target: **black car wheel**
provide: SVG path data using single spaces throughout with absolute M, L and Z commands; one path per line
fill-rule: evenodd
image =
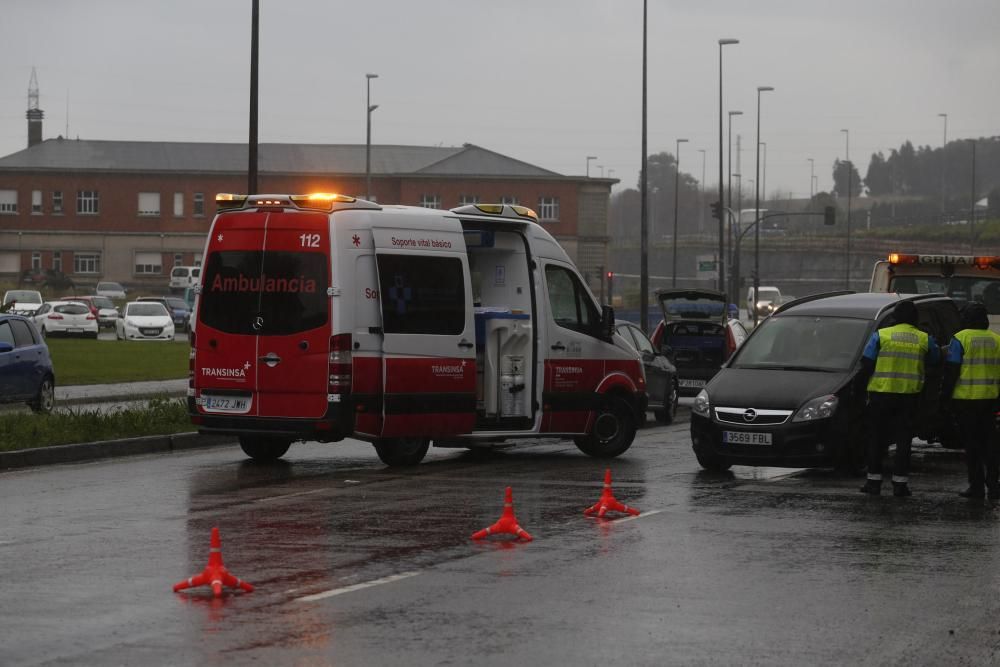
M 47 414 L 52 411 L 54 404 L 54 384 L 52 378 L 46 377 L 43 381 L 35 398 L 31 401 L 28 404 L 32 411 L 43 414 Z
M 637 427 L 636 415 L 632 408 L 622 397 L 607 397 L 598 410 L 591 433 L 575 438 L 574 442 L 581 451 L 595 458 L 613 458 L 625 452 L 633 442 Z
M 426 438 L 414 437 L 379 439 L 373 443 L 380 460 L 388 466 L 397 467 L 415 466 L 423 460 L 430 446 L 430 440 Z
M 270 437 L 256 436 L 239 436 L 240 445 L 246 455 L 256 461 L 273 461 L 282 457 L 289 449 L 291 441 L 284 439 Z
M 723 472 L 730 469 L 732 464 L 715 455 L 708 453 L 701 453 L 696 451 L 695 453 L 697 461 L 704 469 L 715 472 Z
M 654 415 L 659 422 L 663 424 L 672 424 L 675 418 L 679 397 L 679 388 L 675 379 L 671 385 L 670 393 L 666 400 L 664 409 L 654 411 Z

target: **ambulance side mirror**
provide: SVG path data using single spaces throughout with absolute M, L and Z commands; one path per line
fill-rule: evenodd
M 614 309 L 609 305 L 602 305 L 601 332 L 602 337 L 606 340 L 612 340 L 614 335 L 615 320 Z

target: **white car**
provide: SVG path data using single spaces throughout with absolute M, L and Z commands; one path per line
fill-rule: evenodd
M 125 299 L 127 291 L 122 285 L 116 282 L 102 281 L 97 283 L 95 293 L 100 296 L 105 296 L 114 299 Z
M 3 304 L 4 305 L 14 302 L 11 312 L 29 317 L 32 317 L 37 310 L 42 305 L 43 300 L 40 292 L 32 290 L 10 290 L 4 293 Z
M 87 304 L 71 301 L 44 302 L 35 312 L 32 317 L 37 328 L 43 337 L 56 334 L 74 334 L 97 338 L 99 330 L 98 320 Z
M 175 335 L 174 323 L 170 314 L 162 304 L 157 302 L 128 302 L 124 307 L 121 317 L 115 322 L 117 340 L 173 340 Z

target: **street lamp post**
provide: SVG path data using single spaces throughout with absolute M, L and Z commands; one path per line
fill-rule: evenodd
M 722 205 L 723 199 L 723 97 L 722 52 L 725 45 L 739 44 L 739 40 L 732 38 L 723 38 L 718 40 L 719 50 L 719 148 L 718 152 L 719 158 L 719 209 L 718 224 L 719 237 L 718 242 L 719 246 L 717 262 L 718 272 L 718 291 L 725 291 L 725 283 L 723 259 L 725 255 L 725 213 Z
M 948 113 L 940 113 L 937 115 L 943 119 L 943 137 L 941 162 L 940 203 L 940 220 L 942 223 L 944 219 L 945 203 L 945 160 L 947 141 L 947 125 Z
M 727 208 L 731 211 L 733 210 L 732 191 L 732 178 L 733 174 L 732 155 L 732 117 L 735 115 L 743 115 L 743 112 L 738 110 L 731 110 L 728 112 L 727 149 Z M 733 253 L 734 255 L 734 245 L 732 219 L 730 219 L 727 236 L 729 241 L 728 260 L 731 275 L 734 264 Z M 736 302 L 738 285 L 732 281 L 731 299 Z
M 809 183 L 810 191 L 810 201 L 814 198 L 813 184 L 814 179 L 815 181 L 814 170 L 814 158 L 806 158 L 810 163 L 810 185 Z
M 763 193 L 765 204 L 766 205 L 767 198 L 766 185 L 767 148 L 767 142 L 760 142 L 760 144 L 763 149 L 762 165 L 761 184 L 761 189 Z
M 754 250 L 754 261 L 753 292 L 754 298 L 752 303 L 753 311 L 754 327 L 758 322 L 758 311 L 756 305 L 758 299 L 760 275 L 759 266 L 760 208 L 760 105 L 761 93 L 773 91 L 773 87 L 760 85 L 757 89 L 757 136 L 755 192 L 755 226 L 754 235 L 755 239 Z
M 586 177 L 589 178 L 589 169 L 590 161 L 595 160 L 598 158 L 595 156 L 587 156 L 586 159 Z
M 648 332 L 648 298 L 649 286 L 648 263 L 647 178 L 648 163 L 647 158 L 647 4 L 647 0 L 643 0 L 642 37 L 642 91 L 641 114 L 641 150 L 640 173 L 640 244 L 641 248 L 640 267 L 640 326 L 644 332 Z
M 379 106 L 370 104 L 370 83 L 373 78 L 378 78 L 378 74 L 370 73 L 366 73 L 367 98 L 366 102 L 367 110 L 366 156 L 366 199 L 371 200 L 371 162 L 370 158 L 371 148 L 371 114 Z
M 971 188 L 970 215 L 970 254 L 974 254 L 975 241 L 974 228 L 976 216 L 976 139 L 968 139 L 972 146 L 972 165 Z
M 706 163 L 706 149 L 698 149 L 702 156 L 702 178 L 700 182 L 699 211 L 700 211 L 699 216 L 698 231 L 700 235 L 704 230 L 704 225 L 705 199 L 704 195 L 705 191 Z
M 680 144 L 688 142 L 688 139 L 677 139 L 676 144 L 675 167 L 675 184 L 673 234 L 672 251 L 672 263 L 671 286 L 676 288 L 677 270 L 678 221 L 679 178 L 680 152 Z
M 850 291 L 851 255 L 851 199 L 852 191 L 853 169 L 849 157 L 849 129 L 840 129 L 845 135 L 845 159 L 847 170 L 847 202 L 846 225 L 846 244 L 845 289 Z

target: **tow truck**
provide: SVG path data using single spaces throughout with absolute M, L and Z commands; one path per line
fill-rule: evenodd
M 875 262 L 869 292 L 891 292 L 911 294 L 943 293 L 953 298 L 959 307 L 969 302 L 978 301 L 986 306 L 989 316 L 991 330 L 1000 334 L 1000 256 L 986 255 L 966 255 L 922 254 L 891 252 L 886 259 Z

